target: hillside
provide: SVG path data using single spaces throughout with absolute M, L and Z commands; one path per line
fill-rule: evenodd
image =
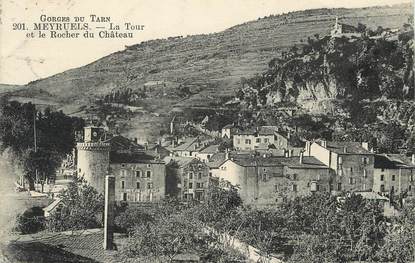
M 43 105 L 49 104 L 56 109 L 60 108 L 66 113 L 85 117 L 96 113 L 92 110 L 86 110 L 99 99 L 105 99 L 109 102 L 121 103 L 142 107 L 148 112 L 138 116 L 127 116 L 121 127 L 128 136 L 147 137 L 149 131 L 153 137 L 157 135 L 156 129 L 161 129 L 166 120 L 165 116 L 173 109 L 188 107 L 211 107 L 220 106 L 240 88 L 242 79 L 247 79 L 266 70 L 271 59 L 279 56 L 295 44 L 301 44 L 316 34 L 327 36 L 334 25 L 336 16 L 343 23 L 354 25 L 361 23 L 375 29 L 379 26 L 386 28 L 399 28 L 406 22 L 413 9 L 410 4 L 392 6 L 363 8 L 359 9 L 319 9 L 295 12 L 279 15 L 272 15 L 232 27 L 222 32 L 182 37 L 172 37 L 167 39 L 146 41 L 102 58 L 88 65 L 66 71 L 44 79 L 37 80 L 26 85 L 24 90 L 8 93 L 12 98 L 22 101 L 35 98 Z M 158 114 L 156 116 L 149 114 L 153 112 Z M 123 100 L 119 99 L 122 92 Z
M 241 77 L 249 77 L 265 69 L 269 60 L 279 54 L 285 49 L 316 33 L 322 35 L 327 35 L 333 25 L 335 16 L 339 16 L 339 21 L 350 24 L 355 25 L 359 22 L 371 27 L 383 26 L 393 28 L 400 27 L 407 19 L 412 9 L 409 5 L 399 5 L 391 7 L 377 7 L 358 9 L 323 9 L 295 12 L 283 15 L 271 16 L 239 25 L 218 33 L 149 41 L 129 47 L 122 51 L 111 54 L 88 65 L 61 73 L 44 79 L 38 80 L 27 85 L 28 90 L 36 92 L 35 96 L 39 95 L 38 90 L 46 91 L 58 101 L 77 100 L 83 101 L 87 97 L 95 97 L 109 93 L 110 91 L 127 87 L 136 90 L 142 88 L 145 83 L 150 84 L 156 82 L 163 83 L 164 88 L 168 90 L 177 88 L 180 84 L 189 86 L 192 93 L 196 94 L 190 99 L 196 103 L 200 102 L 197 95 L 203 96 L 216 94 L 221 95 L 231 94 L 239 84 Z

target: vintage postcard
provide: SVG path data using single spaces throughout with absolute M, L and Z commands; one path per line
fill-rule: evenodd
M 265 262 L 271 263 L 372 262 L 415 262 L 415 146 L 414 5 L 413 0 L 239 0 L 178 0 L 160 1 L 138 0 L 63 0 L 2 0 L 0 6 L 0 263 L 131 262 Z

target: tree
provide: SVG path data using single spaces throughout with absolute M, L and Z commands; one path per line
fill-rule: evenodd
M 95 188 L 89 185 L 84 180 L 77 180 L 68 184 L 68 188 L 60 194 L 61 203 L 58 209 L 54 212 L 51 215 L 48 219 L 46 225 L 48 230 L 53 231 L 58 231 L 77 230 L 101 227 L 102 223 L 102 216 L 104 205 L 104 201 L 103 196 L 96 191 Z
M 408 202 L 406 207 L 402 210 L 401 216 L 396 219 L 393 225 L 389 230 L 385 238 L 385 243 L 383 247 L 379 250 L 379 254 L 381 258 L 385 261 L 395 261 L 399 263 L 409 262 L 413 262 L 415 259 L 415 203 L 413 199 Z
M 1 147 L 0 151 L 10 148 L 16 157 L 16 161 L 25 171 L 26 178 L 29 183 L 29 189 L 34 191 L 34 185 L 37 174 L 43 176 L 45 180 L 52 177 L 62 158 L 71 152 L 75 144 L 75 131 L 80 130 L 84 125 L 84 121 L 78 118 L 66 116 L 62 111 L 55 112 L 47 108 L 43 112 L 37 111 L 34 105 L 30 103 L 26 103 L 22 104 L 15 101 L 11 101 L 0 105 L 0 137 Z
M 15 230 L 21 233 L 22 234 L 30 234 L 35 233 L 43 229 L 45 221 L 43 209 L 40 207 L 32 207 L 27 210 L 21 214 L 17 216 Z

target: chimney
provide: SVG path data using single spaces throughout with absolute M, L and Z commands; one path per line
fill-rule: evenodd
M 415 165 L 415 154 L 412 154 L 411 159 L 412 164 Z
M 302 151 L 301 150 L 299 160 L 300 164 L 304 164 L 303 163 L 304 152 Z
M 289 151 L 288 150 L 284 150 L 284 157 L 289 157 Z
M 105 178 L 105 195 L 104 218 L 104 239 L 103 246 L 105 250 L 113 250 L 113 242 L 114 220 L 114 208 L 115 198 L 115 177 L 108 174 Z
M 347 147 L 345 145 L 343 148 L 343 152 L 346 153 L 347 153 Z
M 327 148 L 327 141 L 326 140 L 322 140 L 321 142 L 321 146 L 325 148 Z
M 287 139 L 290 139 L 291 137 L 291 132 L 289 130 L 287 134 Z
M 305 151 L 307 156 L 310 156 L 311 146 L 311 142 L 310 141 L 306 141 L 305 147 Z
M 226 150 L 225 155 L 225 160 L 228 160 L 229 158 L 229 152 L 230 151 Z
M 144 145 L 144 150 L 147 151 L 148 149 L 148 144 L 146 142 Z
M 369 147 L 368 142 L 362 142 L 362 148 L 363 148 L 368 151 L 369 149 Z

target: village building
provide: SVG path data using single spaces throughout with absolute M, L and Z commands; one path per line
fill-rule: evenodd
M 175 177 L 177 180 L 169 180 L 172 184 L 176 183 L 177 187 L 173 185 L 166 186 L 170 189 L 176 189 L 176 192 L 172 191 L 168 191 L 170 194 L 170 196 L 177 196 L 180 200 L 185 201 L 197 200 L 198 201 L 205 201 L 206 194 L 210 181 L 209 171 L 209 167 L 205 163 L 200 160 L 196 158 L 188 157 L 167 157 L 163 160 L 167 165 L 167 170 L 168 172 L 167 177 Z
M 374 169 L 374 154 L 368 150 L 368 143 L 349 142 L 318 141 L 320 142 L 307 142 L 305 149 L 305 156 L 313 156 L 331 169 L 332 169 L 335 174 L 335 181 L 333 187 L 334 193 L 361 191 L 372 191 L 373 187 Z
M 299 196 L 305 196 L 319 191 L 330 192 L 330 186 L 333 179 L 333 175 L 328 167 L 314 157 L 295 156 L 289 157 L 273 156 L 266 154 L 260 155 L 227 153 L 223 161 L 215 160 L 208 163 L 212 177 L 223 180 L 237 187 L 240 195 L 244 203 L 262 206 L 270 205 Z
M 397 154 L 377 154 L 374 158 L 374 176 L 373 191 L 383 194 L 389 194 L 400 195 L 405 193 L 409 195 L 415 195 L 415 156 L 409 157 L 403 155 Z
M 146 152 L 145 148 L 131 140 L 122 136 L 115 136 L 105 133 L 103 129 L 96 127 L 86 127 L 84 130 L 84 141 L 77 144 L 77 170 L 78 176 L 83 178 L 101 194 L 104 190 L 104 179 L 107 174 L 111 174 L 115 176 L 116 184 L 115 192 L 116 196 L 116 201 L 135 202 L 154 202 L 163 199 L 165 195 L 165 164 L 158 158 Z
M 241 131 L 236 131 L 233 137 L 233 142 L 234 148 L 239 151 L 267 150 L 271 148 L 274 149 L 283 150 L 287 152 L 288 156 L 299 156 L 300 153 L 304 148 L 305 143 L 300 140 L 297 136 L 292 136 L 290 132 L 281 131 L 278 127 L 274 126 L 262 126 L 252 129 L 248 129 Z
M 226 138 L 231 139 L 233 137 L 233 133 L 237 130 L 236 129 L 233 124 L 227 124 L 229 125 L 225 125 L 222 129 L 221 132 L 221 136 L 222 138 Z
M 178 140 L 177 142 L 173 141 L 173 143 L 168 149 L 171 153 L 172 156 L 185 157 L 196 157 L 199 152 L 203 149 L 208 146 L 211 141 L 211 140 L 200 137 L 189 137 L 182 140 Z
M 196 154 L 196 157 L 203 162 L 209 162 L 210 158 L 216 153 L 219 152 L 219 145 L 215 144 L 213 144 L 207 146 L 201 150 Z
M 346 24 L 338 22 L 338 18 L 336 16 L 336 21 L 334 27 L 331 31 L 331 37 L 334 38 L 338 38 L 345 37 L 349 38 L 354 37 L 360 37 L 362 36 L 361 32 L 358 31 L 356 27 Z

